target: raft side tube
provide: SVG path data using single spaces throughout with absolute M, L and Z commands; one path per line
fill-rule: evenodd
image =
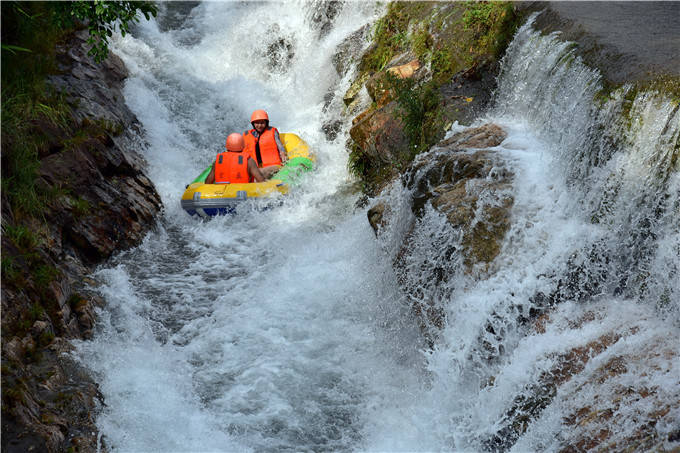
M 212 169 L 213 165 L 208 166 L 195 180 L 186 187 L 181 199 L 181 205 L 184 210 L 191 215 L 199 215 L 205 217 L 235 212 L 235 207 L 240 203 L 248 199 L 259 198 L 275 193 L 287 194 L 289 190 L 289 185 L 295 185 L 300 182 L 302 174 L 313 170 L 315 157 L 310 153 L 308 144 L 295 134 L 289 133 L 279 134 L 290 158 L 283 167 L 269 180 L 263 182 L 224 184 L 204 184 L 205 180 Z

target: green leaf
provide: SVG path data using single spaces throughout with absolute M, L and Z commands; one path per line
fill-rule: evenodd
M 32 53 L 32 50 L 25 48 L 13 45 L 11 45 L 1 44 L 2 50 L 6 50 L 13 54 L 16 54 L 16 51 Z

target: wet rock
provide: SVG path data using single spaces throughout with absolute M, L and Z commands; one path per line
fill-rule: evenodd
M 442 141 L 430 152 L 418 155 L 402 177 L 403 183 L 411 195 L 411 210 L 416 220 L 406 234 L 394 264 L 400 286 L 409 300 L 421 323 L 421 329 L 427 340 L 433 344 L 445 322 L 445 310 L 424 294 L 437 294 L 436 300 L 448 300 L 447 295 L 455 289 L 453 276 L 466 273 L 474 278 L 484 278 L 494 271 L 493 265 L 512 223 L 511 212 L 514 201 L 512 187 L 514 175 L 506 165 L 502 152 L 486 148 L 498 146 L 505 137 L 505 133 L 498 125 L 489 124 L 478 128 L 471 128 Z M 372 207 L 367 214 L 369 222 L 377 235 L 381 234 L 395 209 L 384 201 Z M 431 215 L 444 217 L 446 227 L 437 228 L 436 233 L 424 227 L 435 221 L 429 217 L 422 225 L 418 220 Z
M 15 337 L 7 342 L 3 342 L 2 350 L 3 352 L 3 357 L 11 361 L 20 362 L 23 356 L 23 346 L 19 338 Z
M 387 164 L 391 164 L 403 160 L 402 156 L 409 153 L 409 142 L 403 130 L 403 125 L 394 112 L 397 107 L 396 103 L 392 102 L 380 110 L 368 111 L 356 118 L 356 122 L 350 130 L 350 136 L 361 149 L 363 153 L 371 159 Z
M 49 78 L 50 83 L 58 90 L 66 92 L 69 103 L 75 107 L 74 116 L 79 121 L 89 121 L 96 118 L 123 129 L 121 125 L 126 125 L 124 136 L 129 139 L 128 130 L 139 130 L 140 126 L 136 118 L 123 102 L 122 81 L 126 78 L 128 73 L 121 59 L 113 53 L 100 65 L 96 64 L 87 54 L 89 47 L 87 43 L 88 35 L 87 30 L 82 30 L 73 34 L 62 44 L 57 47 L 57 60 L 59 65 L 60 73 Z
M 468 68 L 455 74 L 449 83 L 443 85 L 438 89 L 442 100 L 442 112 L 447 118 L 449 123 L 457 122 L 462 125 L 468 125 L 482 114 L 488 107 L 492 98 L 492 94 L 496 88 L 496 80 L 500 65 L 495 61 L 487 61 L 481 63 L 477 62 Z
M 33 325 L 31 329 L 31 333 L 34 338 L 37 338 L 46 333 L 49 334 L 54 334 L 52 326 L 49 322 L 38 320 Z
M 437 146 L 442 147 L 475 148 L 491 148 L 499 145 L 507 138 L 507 133 L 501 128 L 494 124 L 486 124 L 476 128 L 470 128 L 453 135 L 449 138 L 441 141 Z
M 357 100 L 360 92 L 364 87 L 365 82 L 367 81 L 370 76 L 367 74 L 365 74 L 353 83 L 343 97 L 343 102 L 350 110 Z
M 678 361 L 678 349 L 665 346 L 667 342 L 656 334 L 639 336 L 640 326 L 632 325 L 617 331 L 609 331 L 590 341 L 550 357 L 551 366 L 520 391 L 502 420 L 503 427 L 483 444 L 491 451 L 509 450 L 528 428 L 556 398 L 563 409 L 564 435 L 561 440 L 562 452 L 593 451 L 667 451 L 674 431 L 674 416 L 680 408 L 677 388 L 663 388 L 647 386 L 649 374 L 672 375 L 671 364 Z M 601 323 L 603 316 L 596 312 L 586 312 L 581 318 L 569 321 L 569 330 L 579 329 L 589 322 Z M 540 337 L 550 320 L 549 316 L 543 316 L 537 331 Z M 636 347 L 632 349 L 616 348 L 616 344 L 627 341 L 635 342 Z M 582 395 L 593 395 L 587 399 Z
M 332 58 L 332 62 L 337 72 L 340 76 L 344 76 L 355 61 L 356 56 L 365 44 L 367 38 L 371 31 L 371 27 L 367 24 L 354 32 L 345 39 L 342 43 L 338 45 L 335 53 Z
M 343 1 L 334 0 L 326 1 L 316 3 L 316 7 L 312 11 L 310 15 L 311 20 L 319 31 L 319 37 L 321 38 L 327 35 L 332 28 L 333 22 L 337 15 L 342 9 L 343 5 Z
M 499 145 L 507 134 L 497 125 L 488 124 L 477 128 L 468 129 L 440 142 L 432 153 L 418 159 L 406 175 L 407 187 L 414 188 L 412 210 L 417 217 L 422 216 L 424 207 L 428 202 L 438 211 L 445 215 L 450 225 L 462 234 L 461 251 L 468 271 L 481 264 L 484 269 L 498 256 L 504 236 L 510 227 L 510 212 L 514 199 L 511 191 L 513 175 L 504 165 L 502 158 L 496 151 L 484 150 L 471 153 L 459 148 L 485 148 Z
M 3 393 L 2 416 L 2 451 L 97 451 L 97 429 L 94 422 L 101 397 L 93 380 L 78 364 L 71 361 L 66 354 L 72 350 L 67 339 L 91 337 L 95 321 L 94 306 L 102 302 L 88 293 L 84 276 L 116 251 L 137 245 L 154 225 L 154 219 L 162 207 L 160 198 L 151 182 L 144 174 L 145 162 L 135 149 L 139 144 L 140 125 L 134 115 L 126 106 L 122 94 L 122 83 L 127 74 L 121 60 L 112 54 L 101 65 L 95 64 L 87 54 L 86 31 L 81 31 L 68 38 L 57 50 L 60 73 L 50 78 L 50 83 L 64 93 L 73 107 L 72 121 L 63 126 L 38 122 L 31 125 L 34 133 L 44 137 L 45 146 L 39 150 L 40 165 L 36 185 L 41 192 L 56 194 L 49 198 L 39 220 L 21 219 L 30 230 L 39 233 L 40 240 L 21 249 L 3 234 L 2 241 L 3 262 L 11 258 L 13 273 L 10 279 L 3 272 L 2 289 L 2 383 Z M 16 221 L 3 195 L 3 225 Z
M 379 203 L 368 210 L 367 215 L 369 223 L 377 235 L 380 229 L 384 224 L 384 217 L 386 206 L 384 203 Z
M 336 120 L 334 121 L 330 121 L 326 123 L 322 126 L 322 129 L 328 141 L 332 141 L 336 139 L 339 132 L 340 132 L 342 125 L 342 120 Z

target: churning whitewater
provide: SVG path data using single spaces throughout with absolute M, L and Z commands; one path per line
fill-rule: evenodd
M 134 37 L 118 38 L 115 48 L 131 72 L 126 88 L 126 101 L 144 126 L 148 145 L 142 151 L 149 163 L 149 173 L 163 199 L 165 211 L 155 232 L 138 248 L 118 256 L 110 266 L 97 272 L 107 304 L 95 342 L 81 344 L 82 359 L 96 374 L 107 404 L 98 420 L 104 443 L 115 451 L 147 451 L 348 450 L 360 448 L 368 418 L 404 392 L 404 385 L 417 388 L 425 370 L 419 335 L 397 291 L 389 262 L 384 260 L 363 212 L 355 212 L 346 167 L 345 134 L 330 142 L 321 131 L 324 121 L 341 117 L 342 96 L 352 74 L 341 80 L 330 60 L 338 44 L 350 33 L 374 19 L 380 11 L 375 5 L 348 4 L 340 11 L 329 11 L 326 4 L 204 3 L 190 9 L 184 4 L 165 3 L 157 21 L 141 24 Z M 317 154 L 318 171 L 279 208 L 263 211 L 253 204 L 234 217 L 220 217 L 206 223 L 190 217 L 178 206 L 182 190 L 221 151 L 227 133 L 248 129 L 251 110 L 266 108 L 274 126 L 284 132 L 295 132 L 305 139 Z M 254 17 L 259 18 L 256 29 L 242 26 Z
M 165 207 L 156 230 L 136 249 L 121 254 L 95 274 L 106 301 L 94 340 L 78 344 L 78 356 L 94 373 L 106 402 L 98 418 L 102 444 L 113 451 L 347 451 L 556 450 L 570 441 L 562 416 L 581 404 L 568 391 L 578 387 L 581 400 L 603 392 L 617 392 L 617 387 L 590 389 L 597 364 L 628 348 L 677 348 L 678 333 L 679 179 L 669 160 L 680 133 L 680 115 L 668 100 L 641 92 L 630 108 L 642 120 L 625 130 L 610 120 L 621 106 L 617 93 L 597 111 L 592 101 L 601 84 L 599 73 L 581 64 L 568 43 L 533 32 L 530 23 L 521 28 L 504 58 L 495 107 L 478 124 L 493 121 L 505 128 L 509 136 L 498 149 L 515 176 L 513 222 L 491 277 L 481 281 L 461 272 L 455 257 L 439 264 L 453 276 L 444 288 L 427 289 L 428 275 L 398 275 L 391 265 L 408 231 L 424 252 L 413 259 L 412 269 L 424 269 L 446 242 L 458 243 L 442 216 L 432 209 L 416 221 L 408 205 L 407 190 L 399 183 L 380 196 L 391 201 L 393 220 L 377 241 L 347 174 L 346 123 L 332 140 L 321 131 L 344 115 L 342 98 L 352 79 L 352 68 L 339 76 L 332 61 L 338 43 L 382 14 L 381 6 L 362 2 L 166 4 L 155 21 L 140 24 L 133 36 L 116 37 L 114 49 L 131 71 L 125 89 L 126 101 L 144 127 L 146 144 L 140 146 Z M 318 169 L 278 207 L 264 210 L 251 201 L 240 214 L 204 221 L 188 217 L 178 203 L 185 186 L 210 163 L 230 132 L 246 130 L 252 109 L 266 108 L 273 127 L 302 136 L 317 154 Z M 560 353 L 634 324 L 637 329 L 591 363 L 550 401 L 532 406 L 534 420 L 519 439 L 504 434 L 510 408 L 527 398 Z M 410 280 L 446 311 L 446 324 L 430 349 L 397 281 Z M 680 364 L 651 357 L 646 379 L 668 400 L 680 401 Z M 531 334 L 519 318 L 542 304 L 539 294 L 555 294 L 559 302 L 543 332 Z M 583 292 L 559 293 L 554 288 L 577 267 L 597 289 L 581 304 Z M 626 418 L 636 416 L 621 410 L 619 430 L 624 434 Z M 677 406 L 666 419 L 680 419 Z M 648 277 L 643 288 L 634 286 L 642 276 Z M 643 228 L 654 233 L 640 239 Z

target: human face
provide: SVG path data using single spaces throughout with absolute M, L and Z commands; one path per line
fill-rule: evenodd
M 262 133 L 264 130 L 266 126 L 267 122 L 266 120 L 257 120 L 252 123 L 255 129 L 258 133 Z

